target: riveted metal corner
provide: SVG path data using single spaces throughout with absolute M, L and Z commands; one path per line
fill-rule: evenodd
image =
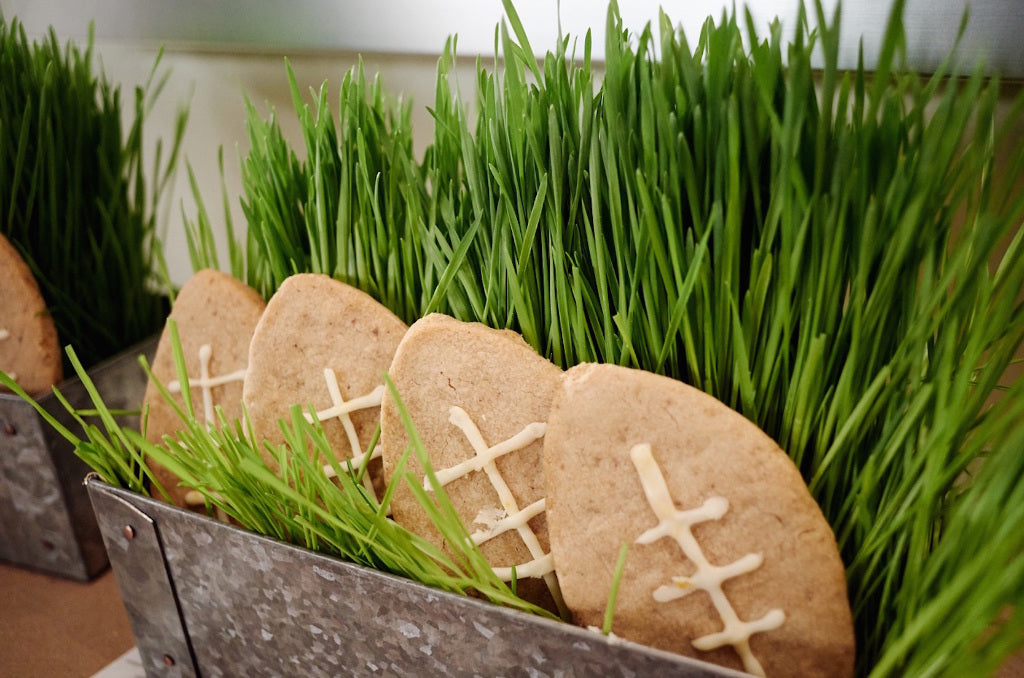
M 156 522 L 132 504 L 117 496 L 95 476 L 90 475 L 85 482 L 103 539 L 147 676 L 173 678 L 190 678 L 198 675 L 195 661 L 159 536 Z
M 114 571 L 128 580 L 122 591 L 149 677 L 169 675 L 161 662 L 173 633 L 187 633 L 196 671 L 205 676 L 302 676 L 330 678 L 341 675 L 452 676 L 494 675 L 547 677 L 672 675 L 682 678 L 739 678 L 739 672 L 605 636 L 595 632 L 434 589 L 407 580 L 296 547 L 93 480 L 88 485 L 98 514 L 130 504 L 137 511 L 103 519 L 105 535 L 112 534 L 121 543 L 108 545 Z M 142 515 L 155 521 L 166 568 L 150 561 L 155 552 L 132 566 L 146 571 L 124 575 L 119 572 L 129 562 L 121 552 L 127 549 L 122 532 L 131 515 Z M 170 573 L 171 584 L 147 593 L 145 579 L 151 572 Z M 173 588 L 174 601 L 164 602 Z

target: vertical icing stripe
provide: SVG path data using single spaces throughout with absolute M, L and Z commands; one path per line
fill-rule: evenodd
M 203 400 L 205 422 L 209 425 L 214 425 L 214 406 L 212 394 L 212 389 L 228 383 L 244 381 L 246 372 L 245 368 L 220 376 L 212 376 L 210 370 L 210 364 L 212 357 L 212 348 L 210 344 L 202 344 L 199 349 L 200 371 L 199 378 L 188 377 L 189 387 L 200 387 Z M 181 391 L 181 383 L 177 380 L 172 380 L 167 384 L 167 388 L 170 393 L 177 393 Z
M 455 480 L 466 476 L 472 472 L 483 470 L 488 463 L 492 463 L 498 458 L 511 452 L 518 451 L 544 436 L 546 431 L 546 424 L 542 422 L 535 422 L 527 425 L 523 430 L 506 440 L 492 447 L 488 447 L 479 431 L 466 412 L 454 405 L 450 410 L 450 422 L 462 430 L 476 453 L 473 457 L 449 468 L 436 471 L 435 476 L 440 484 L 444 486 Z M 430 491 L 429 480 L 424 479 L 424 489 Z
M 344 428 L 350 447 L 350 458 L 345 461 L 353 468 L 360 468 L 367 460 L 353 423 L 349 415 L 355 411 L 380 407 L 385 390 L 384 384 L 376 386 L 370 393 L 345 401 L 342 395 L 336 374 L 332 368 L 326 367 L 323 372 L 326 385 L 332 404 L 329 408 L 316 412 L 317 419 L 321 421 L 332 418 L 337 418 Z M 374 494 L 372 479 L 367 472 L 363 477 L 363 485 Z M 379 446 L 369 458 L 373 459 L 382 455 Z M 309 422 L 314 418 L 308 413 L 303 414 Z
M 554 571 L 553 560 L 549 554 L 544 552 L 538 538 L 528 523 L 529 519 L 542 512 L 544 508 L 538 501 L 521 510 L 495 462 L 497 458 L 509 453 L 521 450 L 545 435 L 546 427 L 545 422 L 534 422 L 529 424 L 520 432 L 493 446 L 488 446 L 478 428 L 468 414 L 459 406 L 451 406 L 449 410 L 449 421 L 462 431 L 474 452 L 473 457 L 450 468 L 437 471 L 435 476 L 441 486 L 477 471 L 484 471 L 497 494 L 507 517 L 499 521 L 505 531 L 516 530 L 534 560 L 515 566 L 516 577 L 542 577 L 562 615 L 568 614 Z M 512 568 L 492 568 L 497 575 L 507 581 L 511 580 Z M 424 478 L 424 489 L 431 492 L 432 488 L 429 480 Z M 484 536 L 478 544 L 495 536 L 495 533 Z M 482 534 L 478 532 L 471 537 L 474 541 Z
M 710 563 L 692 532 L 692 525 L 722 518 L 728 510 L 728 501 L 721 497 L 710 497 L 697 509 L 677 510 L 663 475 L 653 456 L 650 445 L 643 442 L 630 449 L 630 457 L 638 474 L 650 507 L 659 521 L 656 526 L 643 532 L 635 541 L 640 544 L 649 544 L 665 537 L 673 538 L 696 569 L 689 577 L 672 577 L 672 583 L 658 588 L 652 594 L 655 601 L 664 603 L 684 597 L 697 590 L 707 592 L 724 625 L 723 631 L 694 639 L 690 642 L 696 649 L 705 651 L 728 645 L 732 646 L 740 657 L 747 672 L 761 676 L 765 675 L 763 668 L 750 649 L 749 640 L 752 634 L 776 629 L 785 622 L 785 613 L 775 608 L 759 619 L 747 622 L 741 620 L 722 589 L 722 584 L 728 579 L 748 573 L 760 567 L 763 561 L 763 555 L 751 553 L 725 566 L 717 566 Z
M 0 328 L 0 341 L 8 340 L 11 336 L 11 333 L 5 328 Z M 12 372 L 7 372 L 7 376 L 11 379 L 16 382 L 18 381 L 18 377 L 16 373 Z
M 477 546 L 508 531 L 519 529 L 535 517 L 545 512 L 546 508 L 546 498 L 541 498 L 513 515 L 507 516 L 495 521 L 485 529 L 475 531 L 470 537 Z

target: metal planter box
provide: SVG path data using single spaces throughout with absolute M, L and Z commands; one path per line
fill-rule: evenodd
M 339 675 L 638 676 L 730 677 L 744 675 L 706 663 L 603 636 L 598 633 L 437 590 L 407 580 L 289 545 L 106 484 L 93 475 L 86 483 L 147 676 L 335 676 Z
M 101 536 L 82 481 L 90 469 L 75 455 L 73 447 L 45 422 L 32 406 L 16 395 L 3 393 L 0 397 L 0 560 L 74 580 L 87 581 L 102 571 L 108 563 Z M 146 385 L 146 376 L 136 360 L 140 353 L 152 358 L 158 338 L 153 337 L 90 369 L 88 373 L 107 405 L 113 409 L 137 410 L 142 401 Z M 76 408 L 87 408 L 93 405 L 81 380 L 75 377 L 58 384 L 61 394 Z M 81 429 L 51 392 L 37 398 L 38 403 L 64 425 L 81 436 Z

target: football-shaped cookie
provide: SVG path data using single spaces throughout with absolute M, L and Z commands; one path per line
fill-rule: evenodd
M 254 330 L 265 307 L 262 297 L 253 289 L 229 275 L 209 269 L 196 272 L 179 291 L 169 316 L 176 324 L 186 368 L 195 417 L 198 422 L 219 427 L 220 423 L 215 414 L 217 406 L 222 409 L 229 422 L 242 417 L 242 388 L 247 365 L 249 345 Z M 151 380 L 145 392 L 144 405 L 148 409 L 147 440 L 157 442 L 183 428 L 182 422 Z M 183 408 L 182 387 L 175 367 L 169 329 L 166 325 L 157 346 L 152 366 L 153 375 L 169 390 L 179 405 Z M 150 460 L 154 473 L 175 504 L 181 506 L 202 505 L 202 498 L 184 488 L 178 487 L 178 479 L 166 469 Z
M 791 459 L 754 424 L 712 397 L 678 381 L 637 370 L 609 365 L 580 365 L 566 372 L 548 420 L 544 459 L 552 553 L 565 600 L 579 625 L 601 626 L 620 549 L 628 544 L 628 553 L 619 588 L 612 632 L 623 638 L 757 674 L 773 676 L 850 676 L 854 665 L 854 635 L 844 572 L 833 534 Z
M 355 459 L 354 464 L 360 465 L 379 424 L 381 400 L 385 389 L 383 377 L 407 328 L 397 316 L 366 293 L 324 275 L 298 274 L 287 278 L 270 300 L 252 338 L 243 395 L 257 437 L 275 443 L 285 441 L 278 420 L 288 420 L 291 407 L 299 404 L 306 412 L 312 405 L 338 460 Z M 370 460 L 369 472 L 380 493 L 383 488 L 379 461 Z
M 464 524 L 495 571 L 509 581 L 515 566 L 518 595 L 555 611 L 559 609 L 560 597 L 552 570 L 544 506 L 545 496 L 541 461 L 549 406 L 562 374 L 560 369 L 537 354 L 518 334 L 433 314 L 414 323 L 399 346 L 389 373 L 428 455 L 432 467 Z M 387 394 L 382 405 L 382 442 L 386 477 L 390 482 L 410 442 L 395 401 Z M 400 482 L 391 504 L 395 521 L 443 547 L 444 543 L 406 482 Z M 419 484 L 424 482 L 424 471 L 413 453 L 406 468 Z
M 10 242 L 0 233 L 0 326 L 0 368 L 28 393 L 33 395 L 44 391 L 62 380 L 62 362 L 56 329 L 35 279 L 26 263 Z M 0 393 L 7 390 L 0 384 Z

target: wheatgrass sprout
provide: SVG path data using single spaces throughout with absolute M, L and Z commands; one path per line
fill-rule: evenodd
M 300 271 L 321 273 L 345 280 L 372 294 L 409 323 L 417 317 L 435 283 L 424 260 L 433 240 L 448 241 L 444 235 L 430 233 L 428 215 L 422 212 L 426 202 L 427 188 L 413 154 L 410 104 L 396 106 L 385 96 L 380 80 L 368 84 L 360 63 L 342 82 L 336 123 L 324 86 L 315 100 L 315 113 L 305 104 L 289 66 L 288 76 L 304 136 L 306 161 L 302 164 L 285 140 L 274 117 L 264 122 L 252 104 L 246 101 L 249 136 L 253 147 L 243 164 L 243 209 L 247 222 L 244 272 L 240 257 L 233 257 L 233 272 L 269 298 L 287 276 Z M 208 219 L 200 209 L 199 232 Z
M 314 421 L 309 423 L 297 405 L 288 420 L 281 423 L 286 443 L 276 446 L 255 441 L 248 422 L 229 422 L 219 410 L 220 429 L 210 429 L 183 412 L 183 429 L 157 446 L 146 442 L 143 436 L 129 432 L 146 456 L 169 468 L 188 486 L 201 493 L 209 505 L 253 531 L 451 592 L 482 596 L 491 602 L 550 617 L 548 612 L 519 598 L 495 574 L 466 531 L 446 495 L 420 497 L 439 532 L 447 538 L 453 552 L 449 555 L 428 541 L 404 529 L 387 516 L 387 504 L 398 483 L 407 482 L 414 488 L 419 486 L 415 479 L 399 473 L 388 487 L 380 504 L 359 478 L 365 469 L 338 462 L 311 405 Z M 408 453 L 427 459 L 423 446 L 415 440 Z M 260 452 L 270 453 L 277 468 L 270 468 Z M 326 464 L 335 471 L 330 476 L 323 471 Z
M 220 429 L 196 421 L 177 332 L 171 320 L 171 342 L 185 404 L 183 408 L 151 372 L 144 355 L 139 362 L 180 419 L 181 428 L 158 443 L 147 440 L 144 432 L 123 427 L 109 412 L 74 352 L 69 348 L 72 365 L 87 388 L 103 428 L 89 423 L 64 400 L 60 400 L 86 431 L 86 440 L 64 427 L 1 371 L 0 382 L 26 400 L 64 437 L 75 446 L 76 453 L 98 472 L 103 481 L 141 493 L 167 496 L 149 469 L 148 463 L 157 462 L 179 477 L 181 485 L 201 493 L 210 512 L 231 519 L 251 531 L 455 593 L 470 594 L 529 613 L 550 617 L 551 613 L 516 596 L 508 584 L 498 578 L 467 532 L 443 489 L 435 482 L 436 491 L 428 494 L 411 474 L 398 472 L 379 503 L 360 481 L 365 470 L 336 460 L 311 404 L 312 423 L 305 418 L 302 407 L 294 406 L 289 420 L 280 422 L 286 443 L 275 446 L 255 439 L 249 421 L 228 421 L 220 407 L 216 412 Z M 388 503 L 399 482 L 420 490 L 418 496 L 451 550 L 449 554 L 388 518 Z M 415 454 L 431 476 L 429 460 L 392 382 L 387 382 L 413 442 L 399 466 L 403 469 L 409 454 Z M 269 467 L 264 453 L 275 463 Z M 323 471 L 328 464 L 334 474 Z
M 414 476 L 403 472 L 408 456 L 415 453 L 431 478 L 430 462 L 397 391 L 389 379 L 385 380 L 412 441 L 380 503 L 361 481 L 366 469 L 337 461 L 311 403 L 305 406 L 313 421 L 307 420 L 300 405 L 293 406 L 289 419 L 280 422 L 285 444 L 273 445 L 256 439 L 247 416 L 241 421 L 229 421 L 218 407 L 219 430 L 196 420 L 176 323 L 169 320 L 170 340 L 185 407 L 181 408 L 142 360 L 146 372 L 180 419 L 183 428 L 155 445 L 146 441 L 144 434 L 127 431 L 128 438 L 149 458 L 171 470 L 184 485 L 202 493 L 209 507 L 259 533 L 455 593 L 472 593 L 499 604 L 547 616 L 547 611 L 515 596 L 507 584 L 497 577 L 472 539 L 445 493 L 427 494 Z M 388 518 L 388 504 L 399 482 L 412 486 L 436 528 L 450 546 L 451 556 Z M 324 473 L 327 465 L 334 473 Z
M 96 408 L 87 411 L 76 410 L 61 393 L 57 387 L 53 387 L 53 393 L 85 434 L 84 439 L 66 427 L 31 397 L 10 377 L 0 369 L 0 383 L 34 407 L 43 420 L 60 435 L 73 445 L 76 455 L 82 459 L 107 483 L 147 495 L 150 484 L 158 493 L 163 491 L 132 439 L 137 433 L 122 426 L 114 417 L 126 413 L 112 411 L 106 406 L 88 373 L 71 345 L 67 351 L 70 364 L 79 377 Z
M 39 284 L 62 344 L 73 344 L 87 368 L 159 331 L 167 311 L 167 297 L 160 290 L 157 207 L 173 176 L 187 116 L 184 110 L 178 116 L 171 149 L 165 149 L 158 139 L 152 167 L 143 166 L 143 122 L 165 84 L 168 72 L 158 78 L 158 56 L 145 86 L 136 88 L 132 100 L 123 101 L 121 91 L 93 70 L 92 31 L 84 51 L 70 43 L 62 49 L 53 30 L 39 44 L 28 41 L 23 26 L 15 19 L 8 22 L 0 15 L 0 230 L 22 255 Z M 125 106 L 133 115 L 130 127 L 123 129 L 121 113 Z M 74 368 L 65 360 L 66 373 Z
M 432 310 L 519 331 L 539 352 L 565 368 L 587 360 L 635 366 L 692 383 L 741 412 L 770 434 L 794 459 L 837 536 L 847 573 L 857 635 L 858 675 L 984 675 L 1024 643 L 1024 495 L 1024 385 L 1004 376 L 1024 343 L 1023 195 L 1011 189 L 1024 164 L 1021 97 L 1003 121 L 996 114 L 1003 84 L 985 69 L 955 70 L 955 53 L 932 75 L 915 74 L 904 62 L 903 1 L 894 5 L 874 71 L 839 71 L 839 8 L 831 19 L 817 2 L 813 31 L 802 7 L 790 44 L 777 21 L 761 36 L 749 14 L 725 13 L 689 38 L 664 15 L 636 35 L 625 31 L 614 2 L 609 8 L 604 64 L 592 64 L 590 37 L 564 39 L 538 63 L 510 1 L 500 30 L 493 72 L 478 62 L 472 106 L 452 79 L 456 42 L 450 41 L 438 63 L 433 139 L 420 162 L 412 158 L 408 104 L 399 106 L 357 68 L 344 78 L 336 112 L 328 104 L 326 83 L 309 106 L 294 92 L 307 153 L 300 162 L 273 118 L 264 121 L 248 106 L 252 149 L 244 160 L 242 201 L 248 223 L 243 242 L 232 244 L 232 271 L 268 297 L 291 272 L 318 271 L 359 286 L 409 322 Z M 308 496 L 327 488 L 274 480 L 260 471 L 258 479 L 306 507 L 301 530 L 293 517 L 239 491 L 234 499 L 301 534 L 328 519 Z M 217 260 L 203 207 L 192 232 L 197 267 Z M 181 469 L 187 483 L 206 483 L 198 467 Z M 234 470 L 210 490 L 227 498 Z M 196 445 L 206 461 L 216 458 L 213 445 Z M 299 459 L 287 477 L 310 476 Z M 317 532 L 318 544 L 343 541 Z M 255 455 L 239 471 L 255 471 Z

